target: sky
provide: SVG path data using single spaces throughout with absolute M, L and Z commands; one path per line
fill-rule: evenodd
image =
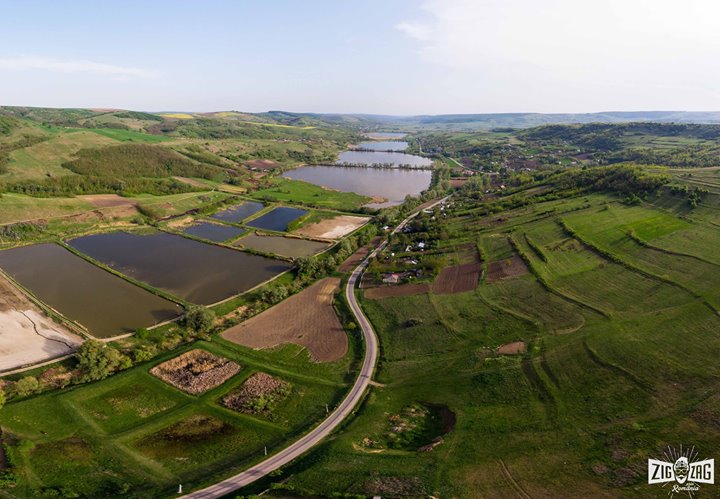
M 398 115 L 517 112 L 585 112 L 659 110 L 720 111 L 720 2 L 709 0 L 271 0 L 78 1 L 0 0 L 0 105 L 117 108 L 151 111 L 271 111 L 391 114 Z

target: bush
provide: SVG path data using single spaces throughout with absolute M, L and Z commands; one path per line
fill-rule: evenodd
M 15 383 L 15 391 L 17 395 L 21 397 L 25 397 L 33 394 L 38 392 L 40 388 L 40 384 L 36 378 L 32 376 L 26 376 Z
M 215 319 L 215 312 L 205 307 L 193 305 L 187 309 L 180 322 L 182 326 L 198 333 L 207 333 L 213 328 Z
M 97 340 L 88 340 L 80 346 L 76 355 L 78 363 L 78 367 L 83 373 L 82 379 L 85 381 L 94 381 L 103 379 L 117 370 L 129 367 L 129 359 L 123 355 L 116 349 L 104 343 Z

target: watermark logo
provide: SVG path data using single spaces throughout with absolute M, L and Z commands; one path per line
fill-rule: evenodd
M 668 493 L 671 497 L 676 494 L 687 493 L 691 498 L 701 489 L 700 484 L 714 484 L 714 459 L 706 459 L 700 460 L 698 452 L 693 447 L 685 449 L 681 446 L 679 451 L 669 447 L 663 456 L 664 460 L 654 459 L 648 459 L 648 484 L 662 484 L 663 487 L 670 486 Z

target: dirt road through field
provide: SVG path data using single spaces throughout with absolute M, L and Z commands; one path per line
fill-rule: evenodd
M 250 484 L 289 463 L 304 454 L 333 432 L 354 410 L 362 398 L 374 373 L 378 354 L 378 339 L 369 321 L 363 312 L 356 299 L 354 290 L 359 279 L 371 259 L 388 244 L 387 238 L 369 254 L 353 271 L 344 291 L 350 308 L 355 317 L 362 333 L 365 344 L 365 356 L 358 376 L 351 390 L 337 407 L 322 422 L 301 438 L 275 454 L 247 470 L 213 485 L 191 493 L 182 497 L 196 499 L 219 498 Z M 419 211 L 415 211 L 393 230 L 392 235 L 402 229 Z M 431 205 L 441 204 L 446 197 Z

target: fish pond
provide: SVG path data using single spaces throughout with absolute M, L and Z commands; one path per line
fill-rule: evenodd
M 358 149 L 374 151 L 403 151 L 407 149 L 409 145 L 408 142 L 402 141 L 370 141 L 357 144 Z
M 427 170 L 367 168 L 332 166 L 321 166 L 305 166 L 283 173 L 284 177 L 304 181 L 332 189 L 385 199 L 385 202 L 376 202 L 366 205 L 372 208 L 381 208 L 401 204 L 407 195 L 416 196 L 429 187 L 432 177 L 432 172 Z
M 289 224 L 308 213 L 306 210 L 287 207 L 278 207 L 247 223 L 246 225 L 257 228 L 262 229 L 282 232 L 287 230 Z
M 227 222 L 238 223 L 263 209 L 264 205 L 258 202 L 248 201 L 219 211 L 212 215 L 212 218 Z
M 185 229 L 183 233 L 196 237 L 215 242 L 223 242 L 237 237 L 244 233 L 244 229 L 232 226 L 205 222 L 201 222 L 190 226 Z
M 155 233 L 144 235 L 120 232 L 82 236 L 68 242 L 72 247 L 124 274 L 193 303 L 208 305 L 248 290 L 291 268 L 289 264 L 279 260 L 253 255 L 232 249 L 206 244 L 173 234 Z
M 322 242 L 279 236 L 249 234 L 234 243 L 236 246 L 292 258 L 305 257 L 315 254 L 327 248 L 330 244 Z
M 42 301 L 68 318 L 84 326 L 94 337 L 105 338 L 131 332 L 176 317 L 182 312 L 178 305 L 134 285 L 94 265 L 56 244 L 39 244 L 0 251 L 0 267 Z
M 340 153 L 337 164 L 341 165 L 345 164 L 352 165 L 377 166 L 382 166 L 410 168 L 431 168 L 433 163 L 431 159 L 415 155 L 407 154 L 400 152 L 374 151 L 355 151 L 351 150 Z

